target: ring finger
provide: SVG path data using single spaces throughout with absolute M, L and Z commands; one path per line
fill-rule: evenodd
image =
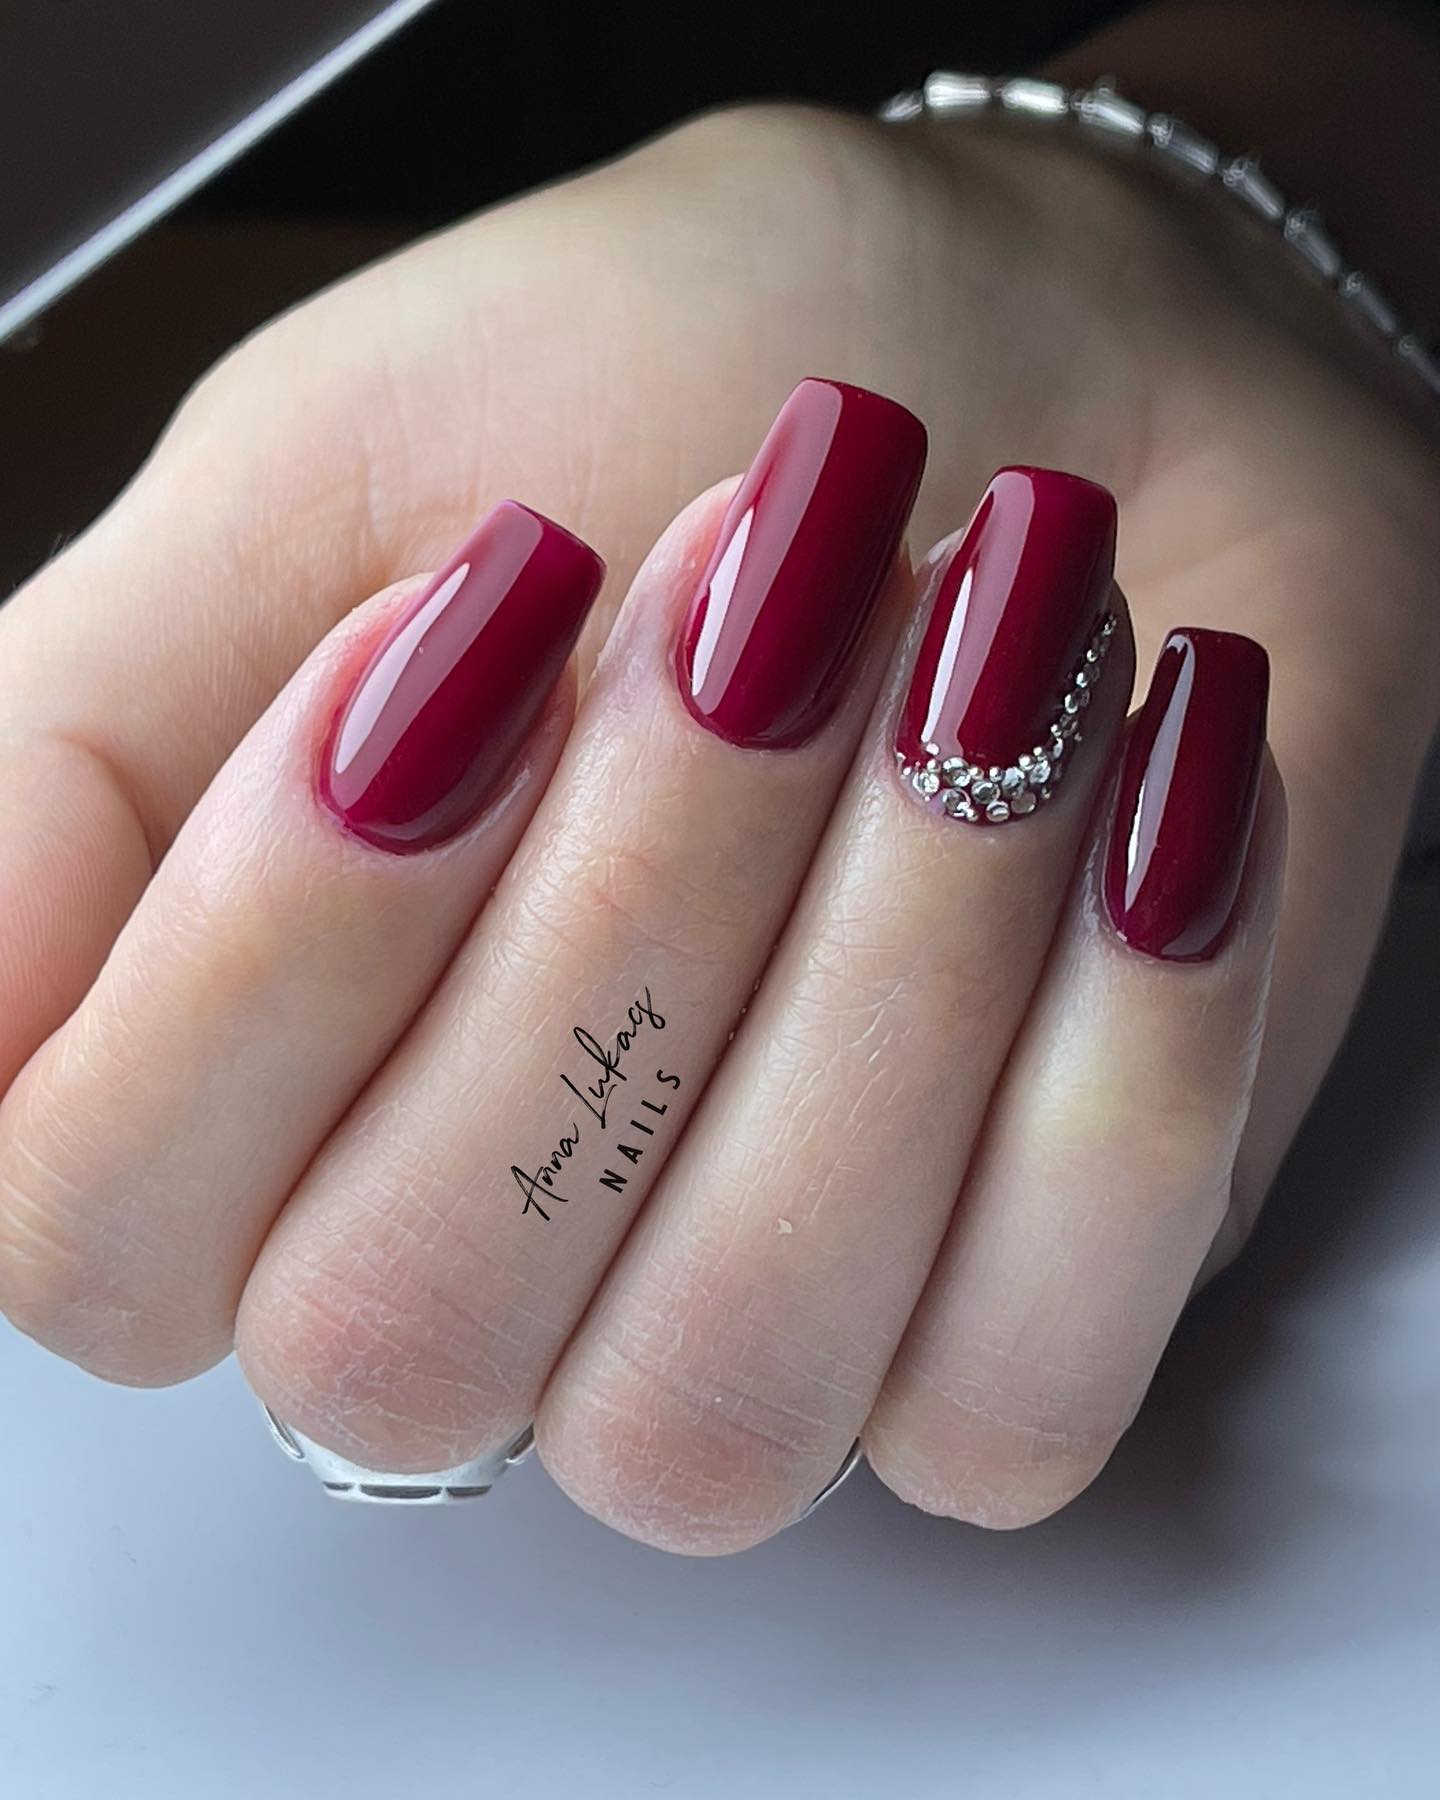
M 859 1434 L 934 1258 L 996 1082 L 1043 962 L 1130 684 L 1130 645 L 1113 571 L 1115 504 L 1101 487 L 1051 471 L 1008 469 L 996 475 L 963 538 L 931 559 L 931 612 L 903 706 L 885 704 L 759 994 L 692 1125 L 551 1382 L 536 1424 L 545 1464 L 579 1503 L 625 1532 L 673 1549 L 713 1553 L 751 1544 L 799 1515 Z

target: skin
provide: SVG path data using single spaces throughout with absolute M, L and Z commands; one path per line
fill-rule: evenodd
M 0 622 L 0 917 L 0 1304 L 22 1328 L 108 1378 L 147 1384 L 197 1373 L 239 1339 L 247 1374 L 282 1414 L 350 1456 L 393 1469 L 441 1466 L 537 1412 L 541 1455 L 579 1503 L 633 1536 L 692 1553 L 743 1548 L 794 1518 L 859 1431 L 883 1480 L 925 1508 L 1000 1526 L 1045 1516 L 1091 1480 L 1136 1408 L 1185 1294 L 1239 1246 L 1344 1025 L 1375 937 L 1440 686 L 1433 618 L 1433 437 L 1399 375 L 1245 233 L 1142 173 L 1033 136 L 891 131 L 802 109 L 753 109 L 700 120 L 615 165 L 451 231 L 319 298 L 246 344 L 196 391 L 123 501 L 10 604 Z M 811 371 L 893 393 L 926 417 L 933 452 L 912 535 L 922 546 L 961 523 L 993 466 L 1011 460 L 1072 468 L 1114 488 L 1138 668 L 1174 623 L 1242 630 L 1265 641 L 1276 671 L 1270 738 L 1289 804 L 1269 774 L 1236 937 L 1203 972 L 1161 969 L 1120 951 L 1094 909 L 1090 811 L 1130 684 L 1111 680 L 1090 779 L 987 853 L 888 786 L 882 756 L 916 604 L 903 568 L 846 712 L 778 789 L 764 790 L 666 700 L 662 657 L 724 495 L 686 510 L 631 588 L 639 561 L 677 506 L 747 459 L 780 397 Z M 325 639 L 358 598 L 434 564 L 500 494 L 515 493 L 602 547 L 613 575 L 526 775 L 472 836 L 406 867 L 347 857 L 310 811 L 304 759 L 344 669 L 404 597 L 386 593 Z M 514 1197 L 465 1176 L 555 1134 L 535 1099 L 575 1018 L 602 1018 L 660 962 L 681 1002 L 674 1040 L 703 1075 L 778 933 L 764 985 L 644 1207 L 515 1236 Z M 1021 890 L 1041 896 L 989 991 L 934 935 L 958 901 L 993 919 Z M 682 760 L 710 830 L 659 784 L 634 815 L 567 802 L 566 756 L 578 773 Z M 975 1073 L 965 1111 L 935 1131 L 903 1109 L 949 1058 Z M 504 975 L 536 1010 L 483 1096 L 462 1071 L 505 1021 Z M 830 1068 L 837 1043 L 890 1043 L 901 1017 L 912 1030 L 882 1066 Z M 399 943 L 382 992 L 352 993 L 347 971 Z M 743 827 L 762 880 L 721 880 Z M 802 791 L 816 816 L 787 839 Z M 914 906 L 881 904 L 899 874 Z

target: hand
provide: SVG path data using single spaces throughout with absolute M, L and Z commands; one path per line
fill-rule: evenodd
M 432 875 L 363 989 L 346 979 L 342 934 L 375 929 L 364 893 L 322 886 L 310 970 L 294 967 L 295 888 L 267 890 L 265 770 L 296 769 L 314 711 L 396 600 L 343 625 L 205 795 L 242 733 L 353 599 L 436 559 L 495 495 L 514 491 L 604 547 L 616 577 L 581 648 L 586 673 L 645 544 L 688 494 L 746 460 L 777 399 L 808 370 L 840 374 L 915 404 L 933 439 L 917 539 L 952 530 L 998 462 L 1070 467 L 1117 490 L 1122 577 L 1144 669 L 1172 623 L 1239 629 L 1269 645 L 1276 673 L 1270 737 L 1290 795 L 1290 866 L 1266 1047 L 1241 1143 L 1245 1055 L 1221 1057 L 1224 1127 L 1203 1107 L 1169 1147 L 1177 1239 L 1122 1274 L 1088 1262 L 1038 1343 L 1002 1303 L 985 1339 L 911 1331 L 866 1434 L 873 1461 L 896 1490 L 931 1507 L 1007 1524 L 1042 1515 L 1086 1483 L 1131 1415 L 1206 1243 L 1217 1260 L 1240 1239 L 1342 1028 L 1376 930 L 1437 688 L 1436 654 L 1425 613 L 1436 536 L 1424 438 L 1315 296 L 1270 273 L 1268 255 L 1110 165 L 1041 142 L 899 134 L 818 114 L 766 110 L 705 120 L 613 168 L 466 226 L 352 282 L 264 332 L 200 388 L 129 495 L 7 609 L 0 1015 L 7 1076 L 80 1004 L 123 921 L 136 915 L 100 987 L 17 1080 L 0 1115 L 0 1300 L 21 1326 L 101 1374 L 138 1383 L 182 1379 L 225 1353 L 243 1291 L 242 1360 L 276 1409 L 349 1455 L 396 1469 L 450 1462 L 525 1417 L 586 1298 L 554 1276 L 579 1239 L 599 1264 L 629 1213 L 572 1213 L 520 1263 L 493 1256 L 508 1174 L 540 1115 L 514 1109 L 457 1188 L 449 1162 L 470 1083 L 429 1108 L 425 1026 L 382 1061 L 432 981 L 508 967 L 504 938 L 446 967 L 558 753 L 563 719 L 507 815 L 474 838 L 461 891 Z M 941 1225 L 932 1202 L 901 1250 L 857 1237 L 850 1285 L 804 1290 L 813 1339 L 722 1285 L 713 1303 L 737 1328 L 704 1327 L 705 1265 L 674 1290 L 607 1289 L 573 1345 L 621 1385 L 553 1383 L 540 1412 L 541 1452 L 582 1501 L 624 1528 L 685 1548 L 731 1547 L 784 1523 L 875 1399 Z M 565 872 L 583 969 L 643 977 L 646 956 L 607 954 L 628 927 L 659 946 L 663 920 L 633 913 L 648 861 L 607 860 L 603 838 Z M 307 1215 L 280 1207 L 371 1071 L 414 1060 L 388 1169 L 371 1141 Z M 1080 787 L 1057 802 L 1039 916 L 997 1012 L 1015 1034 L 1083 827 Z M 655 631 L 719 516 L 715 498 L 688 519 L 631 599 Z M 609 1016 L 572 982 L 529 1023 L 531 1107 L 572 1023 Z M 1054 1221 L 1009 1246 L 1005 1290 L 1054 1299 Z M 856 1284 L 895 1257 L 854 1368 L 833 1366 Z M 584 776 L 614 810 L 602 721 L 614 718 L 615 663 L 593 706 Z M 1124 1241 L 1102 1186 L 1064 1213 L 1071 1243 Z M 751 955 L 723 913 L 708 952 L 735 981 Z M 835 1145 L 801 1140 L 812 1156 L 790 1186 L 826 1181 Z M 364 1099 L 349 1125 L 384 1137 L 385 1112 Z M 199 802 L 197 820 L 145 898 L 152 870 Z M 721 1392 L 720 1424 L 695 1425 L 695 1396 Z M 658 1208 L 629 1242 L 617 1275 L 652 1242 Z M 1101 1328 L 1131 1306 L 1142 1327 L 1110 1340 Z M 1005 830 L 1017 846 L 1052 827 L 1048 815 Z M 857 1141 L 870 1156 L 891 1146 L 878 1118 Z M 958 1229 L 936 1276 L 964 1273 Z M 861 683 L 845 728 L 858 738 L 868 695 Z M 659 1329 L 639 1345 L 633 1313 L 648 1308 Z M 489 1037 L 492 1073 L 517 1053 Z M 739 1293 L 766 1292 L 741 1263 Z

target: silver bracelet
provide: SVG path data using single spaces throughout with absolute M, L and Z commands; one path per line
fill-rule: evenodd
M 1191 180 L 1215 184 L 1283 240 L 1301 264 L 1337 294 L 1349 311 L 1376 333 L 1391 353 L 1420 379 L 1433 397 L 1440 398 L 1440 359 L 1371 278 L 1349 265 L 1312 204 L 1292 205 L 1262 170 L 1256 154 L 1227 155 L 1193 128 L 1170 115 L 1150 112 L 1119 94 L 1107 78 L 1084 90 L 1033 77 L 997 78 L 938 70 L 920 88 L 899 93 L 878 110 L 882 122 L 903 123 L 926 117 L 948 121 L 1001 113 L 1056 128 L 1078 127 L 1098 140 L 1131 145 Z

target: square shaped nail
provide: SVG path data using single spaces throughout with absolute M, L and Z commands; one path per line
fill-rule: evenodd
M 1198 962 L 1216 954 L 1235 912 L 1253 827 L 1266 734 L 1269 670 L 1265 649 L 1242 634 L 1193 628 L 1172 631 L 1161 651 L 1146 699 L 1129 733 L 1118 782 L 1104 877 L 1106 908 L 1117 932 L 1131 947 L 1163 960 Z
M 939 569 L 930 616 L 898 727 L 895 747 L 903 771 L 919 793 L 964 821 L 993 824 L 1024 816 L 1049 797 L 1082 734 L 1083 715 L 1101 671 L 1114 625 L 1111 604 L 1116 527 L 1116 504 L 1107 489 L 1081 478 L 1045 468 L 1008 467 L 994 475 L 958 547 Z
M 878 394 L 840 382 L 806 379 L 788 397 L 728 508 L 677 643 L 675 668 L 682 699 L 693 717 L 713 733 L 743 748 L 790 748 L 814 736 L 838 706 L 850 666 L 897 557 L 925 460 L 926 436 L 922 424 L 902 406 Z
M 380 642 L 337 715 L 323 753 L 318 782 L 321 799 L 351 832 L 380 848 L 405 852 L 428 848 L 460 832 L 485 807 L 515 760 L 561 673 L 603 579 L 604 565 L 588 546 L 553 522 L 511 500 L 497 505 L 446 565 L 430 580 Z

